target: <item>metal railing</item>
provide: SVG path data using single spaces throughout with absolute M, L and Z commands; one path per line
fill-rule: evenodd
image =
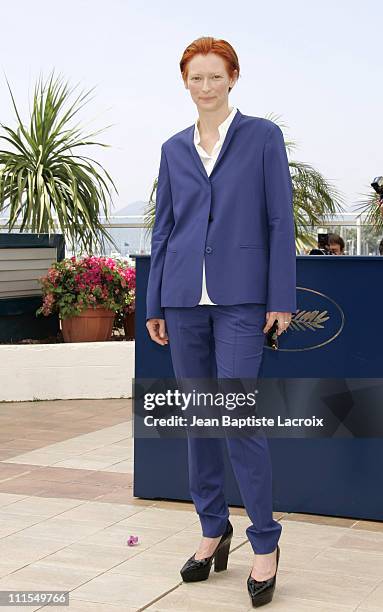
M 315 238 L 319 230 L 326 229 L 341 236 L 345 242 L 345 254 L 350 255 L 368 255 L 372 256 L 379 255 L 379 244 L 383 237 L 383 231 L 378 231 L 372 226 L 364 223 L 363 218 L 353 213 L 343 213 L 334 215 L 316 227 L 310 228 L 310 234 Z M 150 254 L 151 233 L 147 229 L 142 215 L 134 215 L 130 216 L 110 216 L 108 222 L 104 221 L 103 225 L 109 232 L 118 246 L 118 251 L 106 240 L 104 252 L 99 254 L 110 256 L 119 256 L 128 259 L 130 254 Z M 4 228 L 6 219 L 0 217 L 0 232 L 8 231 Z M 67 246 L 66 256 L 76 255 L 76 249 L 72 253 Z M 17 233 L 19 225 L 12 231 Z

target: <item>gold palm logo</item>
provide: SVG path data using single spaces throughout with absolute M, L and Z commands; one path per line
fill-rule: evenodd
M 330 318 L 327 310 L 322 311 L 316 310 L 310 311 L 302 310 L 298 310 L 292 317 L 290 325 L 290 328 L 297 331 L 306 331 L 307 328 L 313 331 L 324 328 L 324 323 Z
M 331 298 L 325 294 L 316 290 L 306 287 L 297 286 L 297 290 L 302 293 L 303 300 L 306 293 L 311 297 L 315 296 L 316 300 L 325 301 L 324 305 L 327 309 L 306 310 L 298 309 L 292 316 L 291 321 L 286 333 L 286 339 L 291 340 L 290 348 L 283 348 L 284 339 L 285 333 L 280 336 L 280 345 L 277 352 L 281 353 L 285 352 L 308 351 L 322 347 L 328 344 L 337 338 L 342 332 L 345 322 L 345 317 L 341 306 Z M 324 329 L 324 333 L 318 335 L 326 337 L 317 340 L 318 334 L 314 340 L 312 334 L 301 335 L 288 332 L 310 331 L 317 332 Z M 295 346 L 304 340 L 303 346 Z M 272 352 L 272 347 L 265 346 Z M 313 338 L 313 344 L 311 344 L 311 338 Z M 309 341 L 309 345 L 304 345 Z

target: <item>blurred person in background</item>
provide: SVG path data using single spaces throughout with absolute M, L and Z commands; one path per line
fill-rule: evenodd
M 329 233 L 329 251 L 330 249 L 332 255 L 345 255 L 344 251 L 345 245 L 343 238 L 339 235 L 334 233 Z

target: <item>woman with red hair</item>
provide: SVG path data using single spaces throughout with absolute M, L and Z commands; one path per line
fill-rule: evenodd
M 169 344 L 174 372 L 177 379 L 184 377 L 218 379 L 239 377 L 256 379 L 262 359 L 265 336 L 276 320 L 278 336 L 287 329 L 296 306 L 295 245 L 291 179 L 283 136 L 279 127 L 269 120 L 244 114 L 229 104 L 228 96 L 238 79 L 240 69 L 236 52 L 227 41 L 205 36 L 194 41 L 185 49 L 179 64 L 184 84 L 197 108 L 198 117 L 193 125 L 171 136 L 162 146 L 156 198 L 156 213 L 152 236 L 151 262 L 147 292 L 146 326 L 152 340 L 161 345 Z M 253 566 L 247 580 L 247 588 L 254 608 L 270 602 L 275 588 L 282 525 L 273 519 L 271 460 L 266 436 L 251 432 L 239 437 L 224 435 L 234 474 L 251 524 L 246 531 L 254 553 Z M 233 531 L 224 492 L 224 469 L 222 437 L 193 437 L 188 433 L 188 457 L 190 493 L 201 522 L 202 538 L 198 548 L 180 570 L 185 582 L 207 580 L 213 560 L 215 571 L 226 570 Z

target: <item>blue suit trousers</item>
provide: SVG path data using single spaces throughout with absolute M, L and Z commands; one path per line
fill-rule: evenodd
M 268 442 L 266 435 L 249 433 L 240 437 L 208 438 L 187 436 L 190 493 L 200 520 L 203 537 L 218 537 L 224 532 L 229 513 L 224 493 L 224 466 L 222 445 L 226 443 L 233 471 L 251 524 L 245 531 L 255 553 L 266 554 L 275 550 L 282 531 L 282 525 L 273 519 L 272 506 L 272 468 Z M 165 307 L 164 312 L 174 373 L 176 378 L 257 378 L 262 359 L 265 339 L 263 328 L 265 323 L 266 303 L 246 303 L 235 305 L 199 305 L 192 307 Z

